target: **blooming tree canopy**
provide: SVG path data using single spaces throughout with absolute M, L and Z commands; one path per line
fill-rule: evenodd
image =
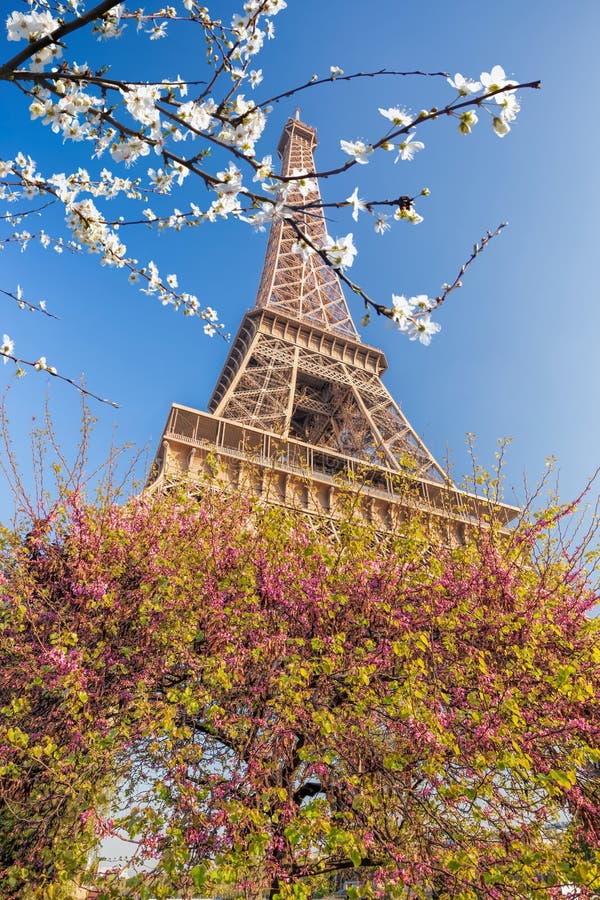
M 501 138 L 509 132 L 519 109 L 518 88 L 539 87 L 539 82 L 517 83 L 497 64 L 476 80 L 459 74 L 411 72 L 345 73 L 338 66 L 273 96 L 261 97 L 260 50 L 275 37 L 276 17 L 286 9 L 286 0 L 247 0 L 236 14 L 223 17 L 195 0 L 184 0 L 150 10 L 119 2 L 84 3 L 79 0 L 28 0 L 26 8 L 9 11 L 5 21 L 4 61 L 0 63 L 0 80 L 23 95 L 31 116 L 65 145 L 65 170 L 53 172 L 30 146 L 6 159 L 0 147 L 0 199 L 4 201 L 2 246 L 13 243 L 24 249 L 34 241 L 59 253 L 89 251 L 103 264 L 122 270 L 148 295 L 201 321 L 207 335 L 224 334 L 223 315 L 180 285 L 176 272 L 162 272 L 152 259 L 138 259 L 127 249 L 126 225 L 145 223 L 152 231 L 177 230 L 235 218 L 259 229 L 281 216 L 295 224 L 299 253 L 319 253 L 372 311 L 393 319 L 409 338 L 427 344 L 439 328 L 430 316 L 460 284 L 465 270 L 495 232 L 487 233 L 456 277 L 424 305 L 399 306 L 374 299 L 347 275 L 357 253 L 351 234 L 316 245 L 303 230 L 301 212 L 310 207 L 310 184 L 354 169 L 357 175 L 378 154 L 390 153 L 390 161 L 406 165 L 425 147 L 422 137 L 434 119 L 453 117 L 461 134 L 469 134 L 483 114 L 489 114 L 494 131 Z M 273 105 L 303 91 L 374 76 L 428 75 L 441 81 L 439 106 L 418 110 L 401 107 L 379 108 L 381 126 L 368 142 L 350 134 L 340 137 L 340 165 L 327 171 L 278 176 L 272 159 L 259 144 Z M 124 80 L 110 50 L 126 29 L 136 29 L 142 54 L 144 41 L 169 40 L 174 30 L 183 27 L 200 30 L 208 53 L 194 81 L 160 70 L 153 79 Z M 357 186 L 352 195 L 323 205 L 348 209 L 355 221 L 360 214 L 372 215 L 376 233 L 383 234 L 396 220 L 417 224 L 423 219 L 417 208 L 421 195 L 359 199 Z M 22 360 L 10 335 L 3 332 L 0 355 L 15 362 L 21 375 L 25 364 L 63 379 L 46 358 Z M 64 226 L 28 228 L 28 217 L 57 204 L 64 209 Z M 20 287 L 5 285 L 1 293 L 21 307 L 49 316 L 44 304 L 28 300 Z M 100 66 L 81 61 L 82 39 L 86 35 L 105 43 Z M 207 203 L 199 204 L 192 181 L 208 188 Z M 303 202 L 287 202 L 293 184 L 299 185 Z
M 243 495 L 226 496 L 207 485 L 200 499 L 185 491 L 138 497 L 125 505 L 84 503 L 77 487 L 37 519 L 2 535 L 0 566 L 0 891 L 4 897 L 72 897 L 76 883 L 100 886 L 103 896 L 158 897 L 220 894 L 304 898 L 332 890 L 337 875 L 355 884 L 354 897 L 543 898 L 569 891 L 596 897 L 600 878 L 600 803 L 595 775 L 600 759 L 598 620 L 586 615 L 599 598 L 587 575 L 592 559 L 587 541 L 566 550 L 559 526 L 567 511 L 555 508 L 533 522 L 525 519 L 509 537 L 491 520 L 472 525 L 464 547 L 439 547 L 427 519 L 409 506 L 396 531 L 382 536 L 354 515 L 354 494 L 337 526 L 282 509 L 264 509 Z M 102 838 L 125 848 L 112 874 L 97 872 L 92 860 Z

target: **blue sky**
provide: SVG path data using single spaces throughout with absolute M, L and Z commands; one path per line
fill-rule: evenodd
M 380 0 L 367 6 L 357 0 L 288 0 L 288 9 L 276 18 L 277 38 L 259 59 L 266 79 L 254 94 L 258 100 L 338 64 L 348 73 L 386 68 L 458 71 L 474 77 L 498 63 L 521 82 L 541 78 L 543 91 L 522 94 L 522 111 L 511 133 L 501 141 L 483 119 L 472 135 L 460 137 L 454 121 L 440 121 L 418 129 L 426 149 L 411 162 L 393 165 L 391 155 L 321 186 L 325 200 L 344 199 L 357 184 L 362 198 L 413 194 L 426 185 L 432 194 L 418 206 L 425 219 L 419 227 L 401 223 L 380 238 L 365 216 L 356 226 L 344 210 L 329 218 L 333 236 L 353 230 L 360 253 L 350 274 L 384 303 L 393 294 L 437 293 L 442 283 L 453 279 L 476 239 L 503 220 L 511 225 L 482 255 L 438 317 L 443 329 L 428 348 L 414 344 L 380 320 L 363 330 L 363 339 L 384 349 L 390 365 L 384 381 L 439 460 L 451 454 L 457 479 L 469 467 L 464 434 L 474 431 L 481 463 L 491 465 L 498 437 L 513 437 L 507 465 L 508 501 L 522 500 L 523 473 L 535 484 L 549 455 L 556 455 L 561 469 L 560 492 L 565 499 L 575 496 L 599 463 L 598 371 L 599 291 L 596 271 L 599 197 L 597 92 L 600 7 L 596 0 L 515 2 L 486 6 L 467 0 L 428 2 Z M 24 254 L 9 246 L 0 256 L 0 287 L 10 290 L 20 283 L 27 297 L 46 299 L 59 323 L 17 311 L 0 299 L 0 331 L 9 333 L 26 359 L 44 354 L 66 374 L 84 373 L 89 388 L 122 404 L 119 411 L 93 403 L 97 422 L 91 465 L 103 457 L 116 427 L 116 440 L 155 450 L 171 401 L 204 409 L 228 349 L 222 339 L 204 337 L 200 322 L 178 316 L 129 285 L 123 273 L 99 268 L 95 256 L 60 256 L 32 247 Z M 254 303 L 267 237 L 238 222 L 157 236 L 142 227 L 126 236 L 138 257 L 155 259 L 162 272 L 177 272 L 182 285 L 218 310 L 233 334 L 244 310 Z M 318 129 L 317 163 L 320 170 L 343 161 L 338 139 L 375 139 L 383 128 L 378 106 L 405 105 L 414 109 L 448 102 L 454 94 L 443 79 L 385 79 L 327 85 L 302 94 L 302 118 Z M 186 32 L 173 28 L 169 41 L 136 41 L 132 25 L 121 43 L 100 44 L 78 37 L 76 61 L 113 62 L 113 75 L 128 78 L 203 77 L 204 47 Z M 16 384 L 10 366 L 0 366 L 2 380 L 11 386 L 7 403 L 17 455 L 25 461 L 32 419 L 39 423 L 47 392 L 56 427 L 67 453 L 74 450 L 79 430 L 79 402 L 75 392 L 45 375 L 31 374 Z M 38 123 L 31 123 L 19 93 L 3 82 L 0 89 L 3 118 L 0 157 L 9 157 L 19 148 L 30 153 L 47 173 L 82 161 L 81 146 L 67 146 Z M 282 126 L 297 102 L 278 103 L 258 148 L 259 154 L 273 152 Z M 238 9 L 236 3 L 219 2 L 210 7 L 226 18 Z M 5 493 L 0 500 L 0 517 L 7 517 L 10 507 Z M 355 299 L 348 299 L 357 322 L 364 311 Z M 208 199 L 198 184 L 196 200 L 206 207 Z M 61 228 L 59 215 L 46 224 Z M 17 47 L 5 45 L 5 58 Z

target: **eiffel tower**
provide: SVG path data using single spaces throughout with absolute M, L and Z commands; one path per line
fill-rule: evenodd
M 387 528 L 403 507 L 418 505 L 440 526 L 446 539 L 461 540 L 469 524 L 485 515 L 487 502 L 457 489 L 412 427 L 380 379 L 388 366 L 383 352 L 362 342 L 350 315 L 337 275 L 316 252 L 305 257 L 297 251 L 298 234 L 288 220 L 278 218 L 271 227 L 263 270 L 254 307 L 245 313 L 211 397 L 208 413 L 173 403 L 154 466 L 153 485 L 160 486 L 185 477 L 198 478 L 218 460 L 224 482 L 234 489 L 250 471 L 253 490 L 268 503 L 290 505 L 315 514 L 335 516 L 338 496 L 344 483 L 358 485 L 365 517 Z M 278 147 L 282 177 L 315 172 L 316 131 L 297 117 L 287 120 Z M 311 207 L 296 216 L 296 222 L 317 246 L 327 234 L 317 180 L 307 179 L 304 185 L 292 180 L 286 204 Z M 514 507 L 494 504 L 495 518 L 506 524 L 518 511 Z

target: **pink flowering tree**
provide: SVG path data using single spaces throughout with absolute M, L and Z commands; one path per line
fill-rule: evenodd
M 472 528 L 464 547 L 437 547 L 428 522 L 414 511 L 397 534 L 379 535 L 348 512 L 335 529 L 287 510 L 258 508 L 251 500 L 206 489 L 198 499 L 184 490 L 116 503 L 85 504 L 76 491 L 37 521 L 2 535 L 0 579 L 0 705 L 0 891 L 4 897 L 72 897 L 77 885 L 96 885 L 104 897 L 233 896 L 300 898 L 331 891 L 343 878 L 354 896 L 495 898 L 560 896 L 562 889 L 594 897 L 600 885 L 599 801 L 594 774 L 600 758 L 598 621 L 588 616 L 599 596 L 588 575 L 594 565 L 588 543 L 567 549 L 560 535 L 565 510 L 555 509 L 506 535 L 491 521 Z M 119 846 L 120 870 L 105 875 L 93 860 L 109 846 Z
M 260 230 L 284 217 L 297 231 L 299 254 L 318 253 L 360 298 L 367 312 L 391 317 L 410 338 L 427 343 L 440 327 L 430 316 L 460 284 L 465 270 L 501 227 L 476 242 L 472 255 L 436 296 L 373 298 L 347 275 L 356 255 L 352 232 L 316 244 L 306 232 L 304 212 L 322 206 L 315 185 L 352 169 L 358 182 L 350 197 L 333 196 L 325 206 L 341 208 L 351 217 L 370 216 L 379 235 L 398 223 L 418 224 L 423 219 L 419 209 L 426 187 L 414 196 L 392 194 L 385 183 L 379 196 L 361 197 L 360 173 L 375 156 L 386 154 L 404 168 L 425 146 L 423 136 L 435 120 L 454 121 L 461 134 L 469 135 L 485 112 L 497 137 L 507 136 L 520 109 L 519 89 L 539 87 L 539 81 L 518 82 L 496 64 L 476 78 L 442 72 L 392 71 L 344 73 L 337 65 L 299 85 L 285 85 L 270 95 L 264 92 L 261 50 L 275 35 L 276 17 L 286 9 L 286 0 L 249 0 L 225 20 L 195 0 L 175 0 L 175 4 L 147 9 L 116 0 L 30 0 L 24 9 L 7 6 L 0 60 L 0 91 L 18 91 L 38 126 L 61 141 L 65 170 L 55 172 L 44 158 L 44 141 L 9 155 L 0 147 L 1 244 L 25 248 L 33 242 L 60 252 L 93 252 L 100 263 L 120 270 L 144 292 L 184 314 L 200 319 L 207 335 L 224 333 L 222 315 L 180 284 L 177 272 L 162 272 L 151 257 L 140 260 L 128 249 L 127 226 L 145 224 L 152 232 L 177 231 L 228 219 L 241 220 Z M 427 76 L 441 83 L 432 108 L 384 107 L 374 110 L 377 124 L 369 141 L 341 134 L 339 164 L 324 172 L 295 171 L 283 179 L 260 141 L 271 110 L 281 101 L 358 78 Z M 144 42 L 177 40 L 183 27 L 205 39 L 207 59 L 183 78 L 168 71 L 157 71 L 152 79 L 137 76 L 130 63 L 144 56 Z M 1 334 L 0 355 L 14 362 L 20 375 L 29 366 L 70 381 L 43 357 L 34 360 L 21 357 L 10 334 Z M 18 285 L 0 285 L 2 296 L 22 308 L 47 316 L 50 311 Z M 140 43 L 137 53 L 128 53 L 127 76 L 115 44 L 123 35 Z M 50 228 L 38 216 L 61 207 L 64 224 L 52 217 Z M 95 64 L 81 63 L 82 46 L 87 48 Z M 96 39 L 104 42 L 99 60 Z M 390 181 L 397 182 L 396 170 L 390 169 Z

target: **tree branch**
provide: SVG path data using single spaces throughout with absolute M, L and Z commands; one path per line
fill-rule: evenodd
M 14 69 L 19 67 L 22 63 L 33 56 L 40 50 L 54 44 L 58 44 L 63 37 L 83 27 L 96 19 L 100 18 L 121 2 L 121 0 L 104 0 L 86 13 L 60 26 L 52 32 L 28 44 L 29 45 L 0 67 L 0 81 L 11 77 Z
M 302 91 L 320 85 L 337 81 L 349 81 L 360 78 L 373 78 L 383 76 L 393 76 L 397 77 L 404 76 L 445 77 L 449 77 L 449 73 L 441 71 L 437 72 L 427 72 L 419 70 L 407 71 L 389 71 L 384 68 L 373 72 L 360 72 L 347 75 L 333 75 L 319 79 L 310 79 L 305 83 L 299 86 L 285 91 L 257 104 L 257 108 L 261 108 L 276 103 L 283 99 L 289 98 Z
M 109 399 L 101 397 L 85 388 L 74 380 L 55 371 L 53 367 L 49 367 L 45 364 L 40 366 L 39 361 L 28 361 L 9 353 L 5 353 L 0 350 L 0 356 L 5 360 L 11 359 L 16 365 L 24 365 L 39 371 L 45 371 L 51 376 L 72 386 L 81 394 L 113 407 L 114 408 L 119 408 L 119 404 Z

